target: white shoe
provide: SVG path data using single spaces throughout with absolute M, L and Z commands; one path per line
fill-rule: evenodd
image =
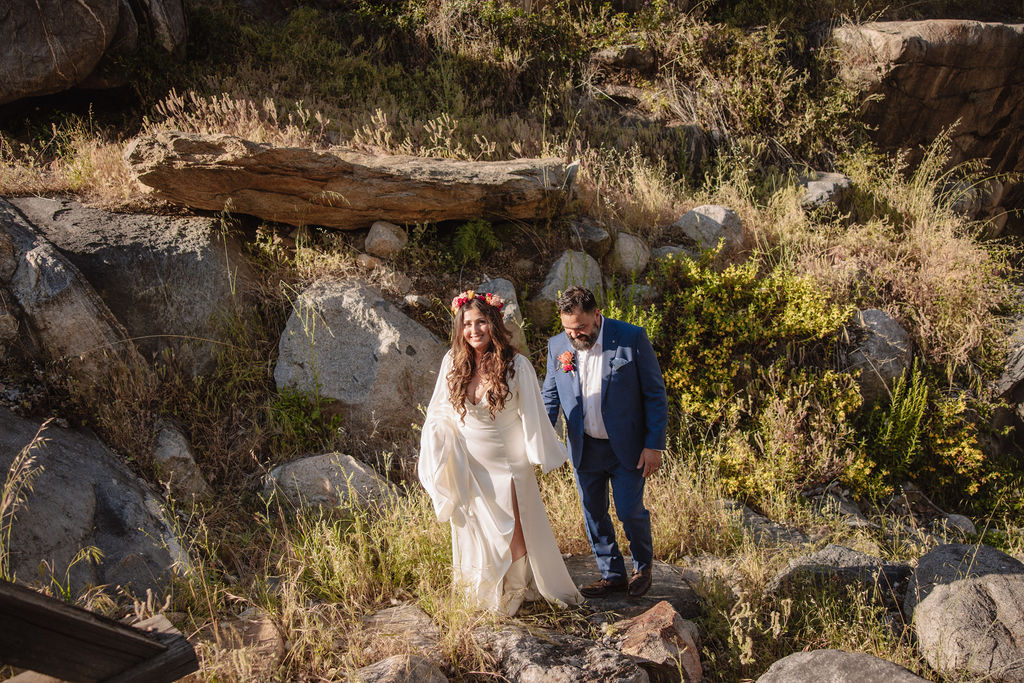
M 503 594 L 501 600 L 501 611 L 510 617 L 515 615 L 528 595 L 532 593 L 529 588 L 530 567 L 526 554 L 512 563 L 504 578 L 503 585 Z

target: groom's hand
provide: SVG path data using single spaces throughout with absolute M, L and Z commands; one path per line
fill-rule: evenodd
M 646 478 L 652 475 L 661 467 L 662 457 L 661 451 L 645 448 L 641 452 L 636 469 L 643 469 L 642 476 Z

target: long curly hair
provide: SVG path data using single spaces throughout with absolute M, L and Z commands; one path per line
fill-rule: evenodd
M 468 387 L 476 369 L 476 353 L 466 341 L 462 333 L 465 312 L 471 309 L 480 311 L 488 321 L 491 342 L 481 361 L 481 373 L 487 386 L 486 397 L 491 417 L 504 408 L 507 398 L 512 394 L 508 384 L 515 375 L 514 362 L 516 351 L 511 342 L 511 333 L 505 325 L 500 310 L 475 297 L 462 306 L 455 315 L 451 347 L 452 355 L 452 370 L 446 375 L 451 402 L 461 419 L 465 419 Z

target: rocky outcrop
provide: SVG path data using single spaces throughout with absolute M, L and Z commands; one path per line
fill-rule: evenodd
M 58 0 L 12 0 L 0 15 L 0 31 L 7 37 L 0 46 L 0 72 L 5 76 L 0 82 L 0 105 L 26 97 L 50 94 L 79 85 L 83 87 L 107 87 L 126 84 L 127 74 L 113 63 L 116 59 L 134 55 L 141 45 L 150 42 L 177 57 L 183 57 L 187 34 L 184 0 L 80 0 L 73 2 Z
M 82 273 L 143 354 L 150 359 L 168 354 L 193 376 L 212 370 L 217 350 L 224 340 L 222 316 L 247 301 L 244 293 L 251 278 L 240 242 L 223 232 L 218 221 L 206 218 L 183 218 L 137 214 L 127 215 L 86 208 L 71 200 L 28 197 L 10 200 L 40 232 Z
M 155 190 L 157 197 L 195 208 L 219 211 L 225 209 L 294 225 L 312 224 L 345 229 L 366 227 L 378 220 L 406 224 L 493 217 L 533 220 L 552 216 L 561 209 L 567 174 L 562 159 L 531 159 L 497 162 L 476 162 L 405 156 L 375 156 L 339 149 L 319 151 L 262 144 L 227 135 L 197 135 L 170 131 L 138 138 L 125 153 L 140 181 Z
M 961 20 L 878 22 L 837 27 L 833 34 L 840 51 L 843 78 L 865 89 L 865 96 L 882 95 L 881 100 L 866 102 L 863 117 L 872 127 L 876 141 L 885 148 L 917 150 L 930 142 L 943 130 L 960 121 L 952 133 L 953 163 L 973 158 L 988 159 L 993 171 L 1024 171 L 1024 26 Z
M 299 459 L 272 469 L 268 476 L 265 489 L 267 494 L 277 491 L 296 507 L 318 506 L 329 507 L 345 507 L 366 506 L 382 500 L 393 494 L 390 484 L 371 468 L 351 456 L 339 453 L 329 453 Z
M 614 680 L 623 683 L 647 683 L 650 679 L 645 670 L 630 657 L 590 640 L 566 634 L 540 629 L 529 631 L 520 627 L 508 627 L 495 631 L 480 629 L 473 634 L 478 644 L 494 658 L 501 673 L 507 680 L 525 683 L 595 683 Z
M 890 662 L 864 653 L 854 653 L 837 650 L 816 650 L 809 652 L 797 652 L 775 662 L 762 676 L 757 679 L 757 683 L 822 683 L 826 681 L 830 683 L 922 683 L 928 680 L 920 677 L 906 669 Z
M 667 601 L 661 601 L 645 612 L 635 617 L 615 623 L 610 628 L 609 643 L 619 651 L 636 658 L 638 663 L 645 668 L 651 680 L 664 681 L 683 681 L 687 683 L 700 683 L 703 679 L 703 670 L 699 655 L 700 637 L 698 627 L 693 622 L 683 619 Z
M 37 474 L 16 513 L 10 539 L 10 565 L 18 580 L 29 583 L 41 580 L 49 585 L 49 571 L 76 595 L 90 585 L 126 586 L 137 595 L 144 595 L 147 588 L 161 593 L 175 562 L 187 563 L 187 558 L 162 512 L 157 498 L 129 471 L 111 451 L 93 437 L 48 425 L 30 451 Z M 7 472 L 21 450 L 31 444 L 41 425 L 0 408 L 0 472 Z M 75 561 L 76 554 L 92 545 L 103 554 L 99 562 Z
M 404 314 L 363 281 L 322 281 L 313 284 L 298 297 L 279 344 L 279 357 L 273 374 L 278 388 L 286 387 L 337 400 L 352 418 L 376 422 L 383 427 L 407 431 L 410 424 L 423 420 L 416 406 L 429 401 L 446 347 L 433 334 Z
M 912 356 L 910 335 L 900 324 L 883 311 L 876 309 L 868 309 L 857 313 L 854 317 L 854 332 L 860 339 L 858 346 L 849 356 L 848 370 L 852 372 L 860 371 L 858 380 L 865 403 L 887 403 L 894 383 L 911 365 Z
M 124 363 L 144 365 L 125 330 L 75 266 L 46 239 L 9 203 L 0 198 L 0 274 L 11 274 L 0 282 L 0 287 L 5 287 L 20 310 L 35 341 L 52 360 L 67 361 L 74 376 L 89 385 L 104 381 L 112 370 Z

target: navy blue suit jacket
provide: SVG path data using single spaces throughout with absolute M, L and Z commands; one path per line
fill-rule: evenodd
M 666 445 L 667 399 L 663 377 L 654 351 L 644 329 L 624 322 L 602 317 L 602 417 L 608 433 L 610 446 L 620 462 L 628 468 L 635 468 L 643 448 L 664 450 Z M 565 372 L 557 359 L 565 351 L 572 351 L 575 365 L 576 353 L 565 332 L 549 338 L 546 374 L 542 392 L 547 412 L 553 424 L 557 421 L 559 409 L 564 413 L 568 432 L 569 454 L 574 466 L 578 469 L 582 455 L 583 435 L 582 393 L 578 371 Z

